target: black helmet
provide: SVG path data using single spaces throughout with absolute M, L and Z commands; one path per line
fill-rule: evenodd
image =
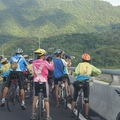
M 29 64 L 32 64 L 34 59 L 32 58 L 31 58 L 28 60 Z
M 49 62 L 50 61 L 52 61 L 52 56 L 47 56 L 46 60 Z
M 65 59 L 68 59 L 66 58 L 71 59 L 71 56 L 69 55 L 65 55 Z

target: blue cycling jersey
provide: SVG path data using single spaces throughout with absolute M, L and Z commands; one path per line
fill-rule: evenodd
M 59 58 L 55 58 L 53 59 L 54 63 L 54 76 L 55 78 L 59 78 L 63 76 L 64 74 L 64 66 L 62 60 Z
M 19 59 L 18 65 L 18 69 L 17 67 L 16 71 L 26 71 L 27 69 L 28 64 L 25 59 L 22 55 L 15 55 L 17 56 L 13 56 L 10 60 L 10 64 L 11 64 L 18 61 Z M 11 69 L 10 69 L 11 71 L 13 70 Z

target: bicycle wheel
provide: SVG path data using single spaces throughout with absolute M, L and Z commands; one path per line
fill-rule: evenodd
M 67 109 L 67 92 L 65 86 L 63 89 L 63 96 L 64 104 L 64 108 Z
M 55 86 L 52 90 L 52 96 L 55 101 L 56 101 L 56 97 L 55 90 Z
M 41 91 L 39 94 L 39 109 L 40 107 L 39 111 L 40 115 L 40 120 L 42 119 L 43 115 L 43 97 Z
M 42 100 L 42 93 L 40 92 L 38 96 L 38 101 L 39 99 L 38 103 L 37 108 L 38 106 L 37 111 L 36 119 L 38 120 L 41 120 L 43 116 L 43 109 L 42 111 L 43 107 L 42 103 L 43 105 Z
M 81 113 L 82 109 L 82 95 L 81 97 L 82 93 L 80 93 L 78 97 L 78 100 L 76 104 L 77 114 L 77 120 L 79 120 L 79 114 Z
M 40 120 L 40 113 L 39 110 L 40 112 L 39 108 L 40 110 L 39 105 L 39 100 L 38 98 L 36 105 L 36 120 Z
M 9 112 L 10 110 L 10 112 L 14 110 L 15 102 L 15 88 L 13 87 L 11 87 L 8 92 L 7 97 L 7 108 Z

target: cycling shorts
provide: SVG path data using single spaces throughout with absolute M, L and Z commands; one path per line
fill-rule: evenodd
M 18 84 L 20 89 L 24 89 L 24 86 L 23 81 L 24 77 L 23 72 L 19 71 L 10 71 L 7 81 L 5 87 L 8 87 L 9 88 L 11 84 L 11 80 L 14 79 L 15 76 L 15 79 L 18 79 Z
M 71 85 L 70 81 L 69 76 L 70 75 L 66 74 L 64 76 L 64 80 L 65 78 L 69 86 Z
M 34 82 L 33 86 L 34 86 L 35 93 L 35 97 L 36 95 L 37 97 L 40 90 L 41 89 L 43 89 L 43 94 L 44 98 L 49 98 L 49 87 L 47 82 L 43 82 L 42 84 L 37 83 L 39 82 Z
M 84 82 L 83 86 L 84 100 L 87 100 L 87 103 L 89 103 L 89 82 Z M 73 84 L 74 88 L 74 92 L 73 101 L 76 101 L 78 96 L 78 93 L 80 89 L 79 85 L 78 87 L 79 81 L 75 81 Z
M 59 82 L 63 81 L 63 77 L 59 77 L 61 78 L 54 78 L 54 84 L 57 85 L 58 85 Z

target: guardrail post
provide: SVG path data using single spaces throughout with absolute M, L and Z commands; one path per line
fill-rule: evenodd
M 120 82 L 119 77 L 115 75 L 111 75 L 112 79 L 112 83 L 111 81 L 110 85 L 120 85 Z

